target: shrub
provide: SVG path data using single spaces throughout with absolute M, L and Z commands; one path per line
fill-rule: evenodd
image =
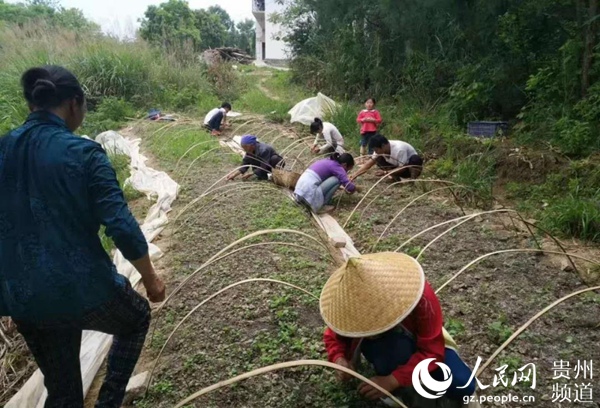
M 120 98 L 113 97 L 109 97 L 102 100 L 95 110 L 87 115 L 81 132 L 95 137 L 99 133 L 109 130 L 117 130 L 124 125 L 126 121 L 136 117 L 136 110 L 131 104 Z
M 594 199 L 585 199 L 571 195 L 551 202 L 544 213 L 542 221 L 545 226 L 555 232 L 568 235 L 595 242 L 600 242 L 600 194 Z

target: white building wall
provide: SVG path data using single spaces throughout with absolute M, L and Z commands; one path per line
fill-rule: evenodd
M 282 40 L 285 35 L 282 27 L 278 24 L 274 24 L 270 22 L 270 15 L 276 13 L 282 13 L 285 9 L 285 5 L 278 4 L 275 0 L 265 0 L 265 31 L 266 53 L 266 60 L 284 60 L 288 58 L 287 52 L 288 48 L 283 40 Z

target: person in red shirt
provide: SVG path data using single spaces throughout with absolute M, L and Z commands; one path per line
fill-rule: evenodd
M 363 156 L 367 153 L 367 148 L 370 156 L 373 152 L 369 146 L 369 142 L 372 136 L 376 134 L 382 122 L 382 119 L 379 111 L 375 109 L 376 99 L 371 97 L 365 101 L 365 109 L 360 112 L 357 118 L 357 121 L 361 127 L 360 155 Z
M 422 269 L 418 262 L 407 255 L 398 253 L 379 253 L 352 258 L 332 275 L 323 289 L 320 300 L 321 315 L 328 327 L 323 335 L 329 361 L 354 370 L 359 363 L 361 354 L 374 368 L 376 375 L 371 380 L 388 391 L 403 398 L 416 396 L 414 392 L 407 393 L 412 385 L 413 372 L 419 363 L 432 358 L 427 370 L 433 379 L 440 382 L 448 380 L 447 375 L 436 363 L 445 363 L 449 368 L 453 378 L 445 394 L 450 403 L 455 402 L 459 407 L 465 397 L 475 393 L 475 381 L 470 381 L 472 372 L 455 351 L 456 345 L 449 335 L 443 330 L 443 316 L 439 301 L 430 285 L 425 279 Z M 364 382 L 359 388 L 360 393 L 370 399 L 385 398 L 384 394 Z M 337 378 L 343 381 L 351 379 L 349 375 L 338 371 Z

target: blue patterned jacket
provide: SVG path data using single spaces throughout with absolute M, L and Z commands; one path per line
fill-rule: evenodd
M 21 127 L 0 138 L 0 316 L 11 316 L 16 319 L 34 322 L 70 319 L 76 318 L 110 300 L 118 287 L 123 286 L 126 278 L 118 274 L 110 258 L 103 248 L 98 235 L 100 225 L 106 226 L 106 232 L 127 259 L 136 260 L 148 253 L 148 246 L 136 220 L 131 214 L 106 153 L 99 144 L 71 133 L 62 119 L 48 112 L 33 112 Z

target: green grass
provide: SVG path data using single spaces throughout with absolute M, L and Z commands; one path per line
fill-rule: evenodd
M 151 123 L 147 137 L 149 141 L 148 146 L 151 152 L 155 155 L 172 162 L 176 162 L 187 153 L 187 158 L 195 158 L 219 146 L 218 141 L 205 130 L 201 127 L 200 123 L 190 125 L 186 124 L 176 124 L 168 125 Z

